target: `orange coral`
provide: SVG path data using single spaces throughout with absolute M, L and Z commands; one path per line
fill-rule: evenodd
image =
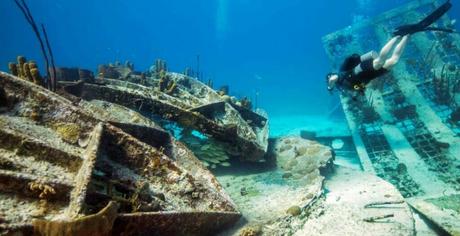
M 37 64 L 36 62 L 31 60 L 27 62 L 26 58 L 23 56 L 18 56 L 17 59 L 18 64 L 12 63 L 12 62 L 8 64 L 9 69 L 11 74 L 20 78 L 23 79 L 33 82 L 38 85 L 43 86 L 44 86 L 44 81 L 42 76 L 40 75 Z
M 24 79 L 28 80 L 29 81 L 33 81 L 32 76 L 30 71 L 29 62 L 28 64 L 27 62 L 23 64 L 23 69 Z
M 43 84 L 43 80 L 40 74 L 38 69 L 36 68 L 31 68 L 30 71 L 30 75 L 31 73 L 32 80 L 35 84 L 40 85 L 42 86 Z M 30 68 L 30 65 L 29 66 Z

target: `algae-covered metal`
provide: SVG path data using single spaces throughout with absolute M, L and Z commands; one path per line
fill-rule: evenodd
M 116 79 L 105 78 L 89 83 L 77 82 L 73 83 L 69 82 L 62 83 L 66 91 L 87 101 L 100 100 L 118 104 L 139 112 L 155 120 L 173 121 L 185 129 L 196 130 L 222 143 L 229 154 L 238 157 L 244 161 L 255 161 L 262 160 L 267 151 L 268 143 L 268 121 L 266 117 L 231 101 L 230 96 L 222 95 L 196 79 L 180 74 L 161 71 L 161 79 L 156 78 L 160 75 L 151 76 L 117 73 Z M 125 67 L 116 67 L 120 70 L 127 71 Z
M 234 205 L 213 176 L 187 148 L 150 120 L 131 110 L 108 102 L 98 101 L 76 103 L 25 80 L 0 72 L 0 233 L 20 232 L 25 234 L 36 233 L 50 234 L 62 232 L 101 234 L 108 234 L 115 228 L 117 233 L 180 235 L 182 231 L 172 230 L 170 225 L 179 225 L 191 235 L 204 235 L 214 233 L 238 220 L 240 216 Z M 195 221 L 183 220 L 192 215 Z

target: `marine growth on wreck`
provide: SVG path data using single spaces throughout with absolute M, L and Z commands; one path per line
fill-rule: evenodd
M 264 91 L 258 87 L 266 78 L 253 71 L 255 82 L 243 77 L 223 83 L 203 66 L 218 65 L 202 55 L 191 56 L 193 62 L 177 69 L 177 62 L 163 59 L 139 60 L 139 55 L 131 54 L 132 60 L 121 60 L 124 49 L 106 48 L 112 53 L 110 61 L 85 67 L 96 58 L 100 59 L 100 51 L 95 51 L 79 64 L 69 66 L 58 61 L 65 56 L 54 49 L 63 47 L 54 34 L 49 37 L 46 30 L 57 24 L 43 24 L 34 17 L 37 12 L 44 14 L 51 3 L 12 0 L 8 6 L 22 17 L 37 45 L 39 54 L 25 49 L 8 58 L 9 63 L 0 66 L 0 235 L 219 235 L 223 236 L 294 235 L 460 235 L 460 36 L 452 31 L 456 21 L 444 13 L 429 29 L 412 34 L 400 62 L 380 78 L 354 88 L 361 91 L 359 95 L 338 90 L 337 105 L 327 114 L 329 122 L 318 122 L 304 128 L 300 123 L 315 121 L 303 116 L 272 116 L 273 110 L 263 110 L 273 103 L 288 109 L 298 101 L 278 99 L 282 95 L 289 96 L 282 86 L 293 86 L 305 93 L 314 93 L 289 80 L 290 67 L 282 67 L 275 84 L 265 85 L 265 89 L 279 87 L 269 101 L 260 101 Z M 407 2 L 376 16 L 356 16 L 352 25 L 323 36 L 321 42 L 332 68 L 338 70 L 346 57 L 355 53 L 362 55 L 385 44 L 399 26 L 417 22 L 444 7 L 451 7 L 449 2 L 438 0 L 418 0 Z M 210 6 L 154 2 L 155 8 L 137 9 L 133 19 L 149 20 L 149 29 L 119 21 L 107 23 L 129 28 L 136 39 L 133 48 L 146 44 L 150 30 L 173 42 L 178 51 L 184 50 L 180 44 L 199 36 L 185 33 L 167 35 L 167 28 L 182 17 L 187 18 L 187 24 L 197 26 L 188 14 L 199 17 L 192 9 L 206 9 Z M 216 28 L 212 33 L 220 42 L 205 45 L 224 51 L 229 44 L 225 38 L 234 22 L 229 15 L 239 3 L 219 0 L 216 4 Z M 228 70 L 248 72 L 241 66 L 254 58 L 241 51 L 240 62 L 229 63 Z M 299 8 L 301 3 L 277 3 L 277 9 L 264 14 L 288 17 L 282 9 L 292 7 Z M 104 21 L 117 12 L 109 4 L 104 6 L 97 17 Z M 125 2 L 121 11 L 128 19 L 133 3 Z M 356 1 L 358 10 L 369 7 L 372 1 Z M 254 32 L 244 32 L 245 41 L 262 27 L 254 24 Z M 80 3 L 74 2 L 68 16 L 79 11 Z M 69 3 L 61 2 L 51 9 L 67 9 Z M 173 13 L 165 13 L 163 4 L 174 7 Z M 315 101 L 308 101 L 308 106 L 296 109 L 314 109 Z M 282 21 L 278 18 L 270 27 L 276 29 Z M 257 61 L 262 65 L 266 58 L 259 54 Z M 142 52 L 162 54 L 161 49 Z M 291 38 L 292 45 L 283 44 L 286 48 L 297 46 Z M 69 27 L 68 31 L 77 34 L 78 29 Z M 142 15 L 148 9 L 151 19 Z M 239 43 L 238 50 L 246 49 Z M 203 33 L 194 28 L 196 34 Z

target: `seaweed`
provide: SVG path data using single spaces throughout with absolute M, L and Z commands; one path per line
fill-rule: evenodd
M 42 30 L 45 40 L 48 52 L 51 60 L 51 64 L 53 75 L 48 75 L 48 78 L 52 78 L 51 81 L 51 90 L 54 91 L 56 90 L 56 70 L 55 65 L 54 58 L 50 45 L 46 30 L 44 24 L 41 24 Z
M 196 60 L 197 58 L 196 72 L 196 76 L 199 81 L 201 77 L 200 74 L 200 55 L 197 55 Z
M 440 75 L 433 79 L 433 87 L 435 95 L 435 103 L 442 105 L 451 105 L 455 101 L 454 97 L 456 88 L 458 85 L 452 81 L 458 74 L 457 70 L 454 66 L 453 71 L 449 64 L 444 64 L 441 71 Z
M 167 72 L 168 70 L 167 71 L 167 66 L 166 61 L 165 61 L 161 59 L 157 59 L 155 62 L 155 72 L 157 75 L 158 76 L 163 70 L 163 72 Z
M 25 0 L 21 0 L 21 2 L 18 0 L 14 0 L 16 4 L 21 11 L 34 32 L 39 42 L 43 57 L 44 57 L 47 74 L 48 82 L 47 80 L 47 85 L 50 90 L 55 91 L 56 89 L 56 72 L 54 62 L 54 57 L 50 45 L 44 25 L 41 24 L 44 40 L 45 38 L 45 43 L 40 33 L 35 21 Z M 51 59 L 51 63 L 53 74 L 51 77 L 49 57 Z M 44 47 L 46 42 L 46 48 Z M 21 73 L 18 74 L 21 75 Z

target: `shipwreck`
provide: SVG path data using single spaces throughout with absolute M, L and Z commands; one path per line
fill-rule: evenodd
M 249 161 L 262 159 L 266 149 L 268 123 L 266 118 L 238 105 L 222 101 L 217 93 L 201 83 L 177 74 L 167 74 L 169 78 L 177 84 L 172 95 L 133 82 L 105 78 L 94 82 L 90 75 L 89 82 L 70 82 L 60 81 L 61 95 L 51 92 L 33 81 L 0 72 L 0 176 L 2 180 L 0 186 L 0 230 L 7 233 L 40 234 L 149 234 L 176 235 L 191 234 L 200 235 L 213 234 L 237 221 L 241 215 L 215 178 L 185 145 L 178 141 L 168 132 L 158 125 L 152 117 L 159 117 L 199 131 L 225 144 L 233 146 L 229 152 L 243 160 Z M 156 224 L 140 224 L 148 221 Z
M 458 34 L 449 34 L 441 32 L 429 31 L 413 35 L 398 65 L 387 75 L 372 82 L 365 95 L 356 101 L 343 94 L 340 98 L 363 169 L 367 172 L 375 174 L 395 185 L 413 208 L 450 234 L 458 236 L 460 227 L 460 215 L 458 201 L 460 181 L 460 121 L 458 116 L 460 109 L 460 38 Z M 323 37 L 324 46 L 333 66 L 337 69 L 345 57 L 353 53 L 362 53 L 380 48 L 391 36 L 392 31 L 398 26 L 416 22 L 441 4 L 441 1 L 424 0 L 426 1 L 414 1 L 369 20 L 364 21 Z M 445 15 L 437 25 L 443 27 L 452 27 L 453 21 Z

